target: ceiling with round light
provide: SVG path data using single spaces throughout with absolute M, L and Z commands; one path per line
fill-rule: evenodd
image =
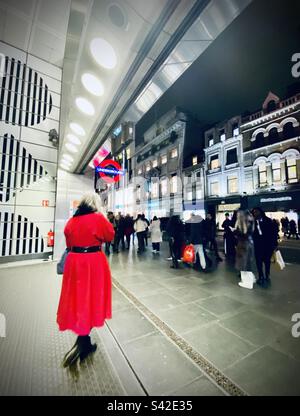
M 96 96 L 102 96 L 104 93 L 104 87 L 102 83 L 95 75 L 88 73 L 84 73 L 81 78 L 82 83 L 86 90 L 90 93 Z
M 137 122 L 153 105 L 159 98 L 206 49 L 231 22 L 232 22 L 252 0 L 227 0 L 223 3 L 219 0 L 188 1 L 172 0 L 125 0 L 94 1 L 88 2 L 72 2 L 65 51 L 63 69 L 60 135 L 63 139 L 60 144 L 60 152 L 68 150 L 71 154 L 60 155 L 59 163 L 62 159 L 72 161 L 72 172 L 83 172 L 95 156 L 100 160 L 99 149 L 104 148 L 111 149 L 112 131 L 124 121 Z
M 96 38 L 91 41 L 90 46 L 90 50 L 93 57 L 97 63 L 101 66 L 106 69 L 114 69 L 117 63 L 117 57 L 114 49 L 110 43 L 104 39 L 100 38 Z

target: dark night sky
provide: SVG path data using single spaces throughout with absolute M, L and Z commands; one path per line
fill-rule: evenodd
M 300 53 L 300 0 L 254 0 L 235 21 L 222 33 L 145 115 L 137 125 L 137 139 L 141 138 L 142 134 L 162 115 L 176 105 L 189 111 L 197 117 L 203 127 L 245 112 L 259 110 L 269 90 L 271 90 L 281 98 L 287 96 L 287 86 L 300 81 L 291 76 L 291 58 L 294 53 Z

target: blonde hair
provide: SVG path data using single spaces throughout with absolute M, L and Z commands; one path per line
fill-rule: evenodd
M 100 198 L 98 194 L 96 193 L 88 193 L 84 195 L 83 195 L 80 200 L 79 202 L 79 206 L 84 206 L 88 207 L 95 212 L 102 212 L 102 210 Z

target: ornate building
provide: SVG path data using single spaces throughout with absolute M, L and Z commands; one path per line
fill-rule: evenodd
M 241 131 L 243 135 L 244 185 L 249 207 L 260 206 L 273 217 L 280 219 L 284 214 L 297 220 L 297 215 L 300 211 L 300 100 L 300 93 L 282 101 L 270 91 L 262 106 L 261 110 L 245 118 L 241 127 Z

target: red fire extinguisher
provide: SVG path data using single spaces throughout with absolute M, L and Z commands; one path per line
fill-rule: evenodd
M 54 233 L 50 228 L 50 230 L 47 235 L 47 246 L 49 247 L 53 247 L 54 245 Z

